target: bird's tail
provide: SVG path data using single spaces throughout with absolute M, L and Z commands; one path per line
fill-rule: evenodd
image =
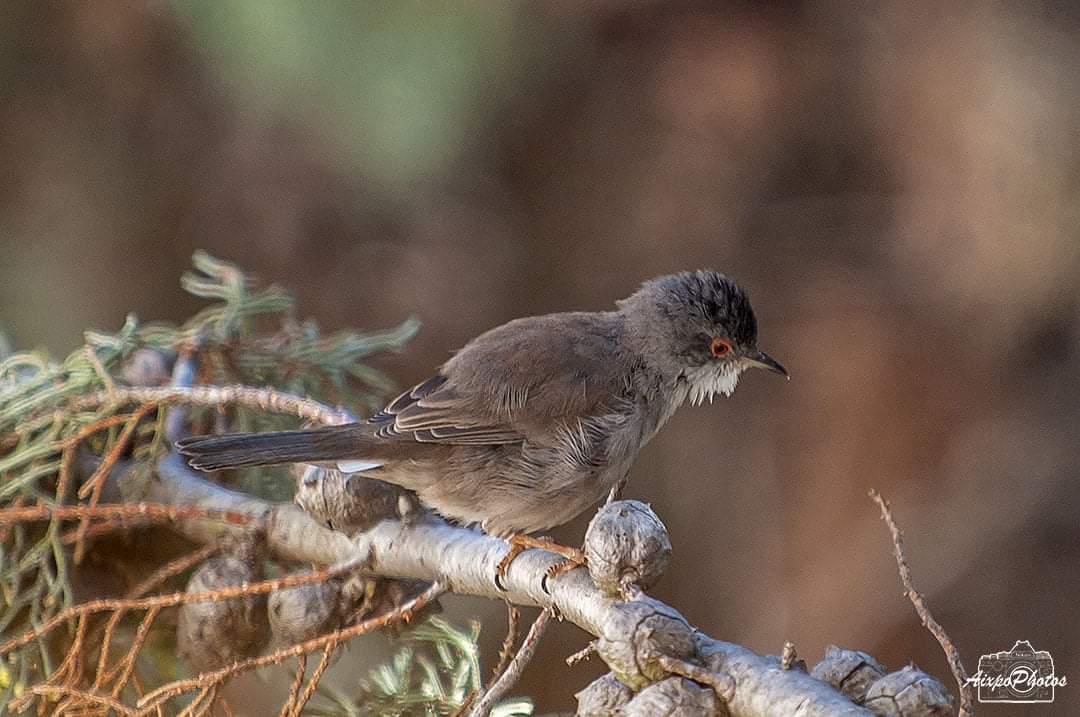
M 228 468 L 270 465 L 285 463 L 334 461 L 358 456 L 369 433 L 358 423 L 307 430 L 254 433 L 240 433 L 191 437 L 176 442 L 176 449 L 187 458 L 190 466 L 199 470 L 210 471 Z

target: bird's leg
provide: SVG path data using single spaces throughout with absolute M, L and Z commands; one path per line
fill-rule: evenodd
M 561 573 L 586 564 L 584 552 L 580 549 L 564 546 L 547 537 L 536 537 L 521 533 L 515 533 L 506 538 L 509 545 L 509 549 L 505 556 L 501 559 L 496 569 L 495 583 L 500 589 L 506 590 L 503 582 L 510 564 L 525 550 L 535 548 L 549 551 L 561 556 L 565 559 L 551 566 L 545 576 L 545 585 L 547 579 Z

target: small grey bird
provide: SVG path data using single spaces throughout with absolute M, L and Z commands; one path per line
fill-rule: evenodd
M 785 368 L 757 347 L 757 323 L 746 293 L 728 277 L 710 270 L 653 278 L 613 311 L 560 313 L 514 320 L 476 337 L 441 367 L 437 374 L 393 400 L 383 410 L 363 422 L 298 431 L 194 437 L 176 444 L 195 469 L 205 470 L 295 462 L 336 463 L 345 472 L 358 472 L 415 491 L 422 502 L 448 519 L 478 525 L 491 534 L 504 537 L 544 530 L 565 523 L 606 497 L 625 481 L 635 456 L 684 402 L 700 403 L 718 393 L 730 395 L 745 368 L 762 368 L 787 376 Z

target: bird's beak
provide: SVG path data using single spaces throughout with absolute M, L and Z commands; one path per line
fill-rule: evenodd
M 767 370 L 784 376 L 790 379 L 788 372 L 782 365 L 763 351 L 753 350 L 746 358 L 749 364 L 755 367 Z

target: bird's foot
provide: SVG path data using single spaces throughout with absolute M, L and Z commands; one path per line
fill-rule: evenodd
M 579 567 L 587 567 L 587 559 L 583 550 L 574 548 L 564 548 L 565 552 L 560 553 L 564 558 L 563 560 L 550 566 L 546 571 L 542 581 L 542 588 L 546 593 L 550 594 L 549 584 L 552 579 L 561 574 L 567 572 Z
M 549 580 L 557 575 L 586 564 L 584 552 L 580 549 L 564 546 L 546 537 L 535 537 L 521 533 L 514 533 L 507 538 L 509 549 L 505 556 L 501 559 L 496 569 L 495 584 L 501 590 L 507 590 L 504 583 L 507 571 L 511 563 L 523 552 L 528 549 L 536 548 L 549 551 L 562 556 L 564 560 L 554 564 L 546 571 L 542 587 L 547 592 L 547 584 Z

